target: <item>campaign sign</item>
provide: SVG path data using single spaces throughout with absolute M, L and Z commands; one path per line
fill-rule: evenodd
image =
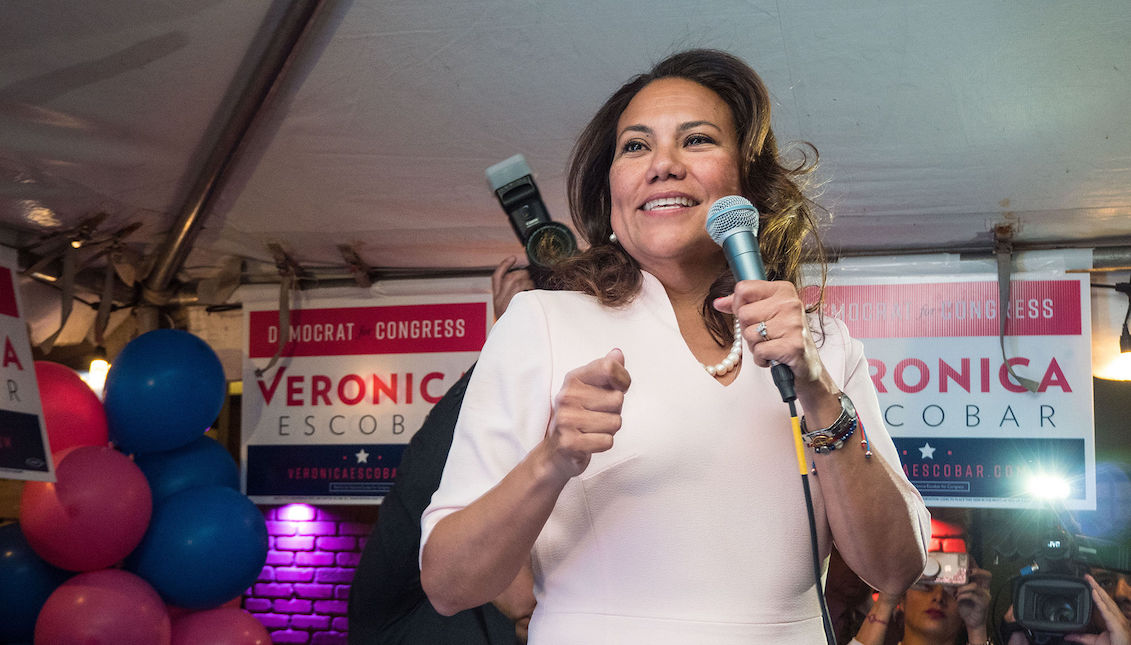
M 25 322 L 20 318 L 19 295 L 13 270 L 17 265 L 15 253 L 8 249 L 0 249 L 0 333 L 3 337 L 2 357 L 0 367 L 3 375 L 4 389 L 0 406 L 0 478 L 41 481 L 55 481 L 54 467 L 49 454 L 49 442 L 43 418 L 33 358 Z
M 256 503 L 325 502 L 348 504 L 379 502 L 394 482 L 402 451 L 431 408 L 475 361 L 488 333 L 489 305 L 487 294 L 468 296 L 374 297 L 367 294 L 362 298 L 308 298 L 289 313 L 289 329 L 280 329 L 279 310 L 268 305 L 245 304 L 246 345 L 242 407 L 243 484 L 245 493 Z M 280 334 L 285 334 L 283 352 L 274 366 L 264 369 L 277 351 Z
M 1089 276 L 1050 272 L 1046 274 L 1014 274 L 1008 302 L 1000 303 L 997 275 L 942 275 L 895 278 L 847 278 L 831 281 L 824 292 L 823 314 L 841 319 L 864 346 L 886 426 L 896 443 L 905 473 L 930 506 L 1025 508 L 1047 503 L 1030 494 L 1028 486 L 1034 477 L 1056 478 L 1069 484 L 1067 509 L 1094 509 L 1094 434 L 1091 365 Z M 1028 391 L 1010 374 L 1010 370 L 1037 383 L 1036 391 Z M 1005 318 L 1005 359 L 999 337 L 1001 319 Z

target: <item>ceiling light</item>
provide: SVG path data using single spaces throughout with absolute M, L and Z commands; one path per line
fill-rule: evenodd
M 92 390 L 101 397 L 110 366 L 105 349 L 99 345 L 96 349 L 86 374 L 83 379 Z
M 1116 295 L 1093 299 L 1093 312 L 1097 317 L 1093 319 L 1093 374 L 1098 378 L 1109 380 L 1131 381 L 1131 332 L 1128 327 L 1131 320 L 1131 282 L 1118 282 L 1116 283 L 1094 283 L 1092 287 L 1098 287 L 1117 292 L 1127 297 L 1126 308 L 1123 301 Z M 1112 346 L 1119 335 L 1119 353 L 1115 352 Z M 1120 312 L 1124 314 L 1120 320 Z

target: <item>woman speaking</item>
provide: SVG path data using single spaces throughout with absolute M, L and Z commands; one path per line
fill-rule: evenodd
M 902 473 L 894 446 L 885 429 L 862 349 L 839 321 L 808 311 L 799 296 L 803 242 L 818 248 L 813 204 L 801 193 L 800 180 L 812 167 L 783 163 L 771 130 L 768 92 L 754 70 L 728 53 L 697 49 L 670 57 L 615 91 L 588 124 L 572 154 L 568 186 L 572 218 L 589 247 L 556 268 L 554 290 L 519 293 L 489 335 L 469 385 L 440 487 L 422 519 L 421 583 L 441 614 L 490 602 L 526 567 L 532 567 L 537 605 L 528 630 L 532 645 L 817 643 L 825 640 L 812 565 L 809 525 L 790 418 L 768 369 L 773 361 L 791 368 L 807 440 L 819 552 L 824 558 L 834 543 L 855 572 L 875 588 L 899 594 L 922 573 L 930 520 L 920 497 Z M 769 280 L 734 280 L 722 251 L 704 229 L 708 211 L 718 199 L 732 195 L 744 196 L 760 211 L 760 244 Z

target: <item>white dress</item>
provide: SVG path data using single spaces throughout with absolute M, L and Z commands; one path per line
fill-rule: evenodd
M 610 451 L 594 455 L 586 471 L 566 484 L 532 551 L 537 608 L 529 626 L 530 645 L 555 645 L 824 643 L 824 635 L 814 585 L 809 530 L 788 413 L 767 369 L 756 367 L 746 347 L 739 376 L 726 387 L 704 371 L 683 340 L 663 286 L 646 272 L 642 292 L 627 306 L 613 310 L 580 293 L 534 291 L 517 294 L 490 334 L 467 390 L 442 482 L 422 518 L 422 546 L 441 517 L 466 506 L 497 483 L 543 438 L 549 423 L 551 403 L 567 372 L 620 347 L 632 380 L 622 411 L 623 424 Z M 899 468 L 896 450 L 884 427 L 860 342 L 848 338 L 842 322 L 825 318 L 827 336 L 819 346 L 824 365 L 855 403 L 876 455 Z M 829 554 L 830 535 L 817 482 L 811 480 L 821 555 Z M 929 517 L 920 507 L 920 531 L 929 535 Z

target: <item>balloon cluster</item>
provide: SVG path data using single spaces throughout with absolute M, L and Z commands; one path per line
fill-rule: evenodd
M 237 607 L 240 596 L 257 578 L 267 556 L 267 533 L 262 513 L 239 489 L 238 467 L 225 448 L 204 434 L 223 406 L 226 385 L 221 363 L 209 346 L 191 333 L 158 329 L 137 337 L 122 350 L 108 373 L 103 402 L 69 367 L 40 360 L 35 365 L 47 432 L 56 469 L 56 482 L 26 482 L 22 495 L 19 522 L 0 526 L 0 642 L 162 644 L 208 642 L 229 645 L 268 644 L 270 635 L 256 619 Z

